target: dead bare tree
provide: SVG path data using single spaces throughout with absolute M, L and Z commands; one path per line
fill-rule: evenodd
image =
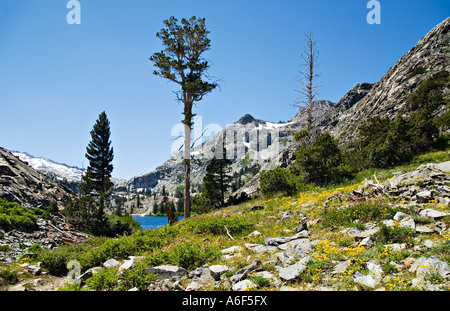
M 300 73 L 300 87 L 299 91 L 301 94 L 302 99 L 296 103 L 296 106 L 302 106 L 306 104 L 307 108 L 307 122 L 306 129 L 308 133 L 309 138 L 308 140 L 310 145 L 312 135 L 311 131 L 312 127 L 313 117 L 312 113 L 314 101 L 318 95 L 318 90 L 319 86 L 316 82 L 319 75 L 317 72 L 318 60 L 318 53 L 317 49 L 316 42 L 313 38 L 312 31 L 306 34 L 306 44 L 304 52 L 302 55 L 302 61 Z

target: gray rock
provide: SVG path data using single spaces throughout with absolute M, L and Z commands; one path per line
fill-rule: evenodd
M 262 234 L 258 231 L 256 230 L 252 232 L 246 237 L 254 237 L 259 236 Z
M 392 244 L 387 244 L 383 246 L 386 248 L 390 248 L 394 251 L 397 251 L 402 250 L 407 248 L 407 244 L 405 243 L 394 243 Z
M 378 282 L 370 275 L 363 275 L 361 272 L 357 271 L 353 276 L 352 278 L 354 282 L 368 287 L 370 288 L 374 288 L 377 286 Z
M 281 220 L 282 222 L 285 221 L 290 220 L 292 218 L 293 212 L 291 211 L 286 211 L 283 215 Z
M 432 209 L 424 209 L 419 212 L 419 215 L 423 217 L 426 217 L 435 219 L 439 219 L 444 217 L 450 215 L 449 213 L 444 212 Z
M 146 272 L 158 275 L 160 278 L 167 279 L 174 277 L 180 277 L 184 276 L 188 274 L 187 270 L 182 267 L 171 265 L 161 265 L 163 266 L 159 266 L 145 269 Z
M 418 225 L 415 227 L 415 231 L 419 233 L 433 233 L 434 231 L 434 229 L 429 227 L 430 226 L 424 225 Z
M 232 290 L 235 291 L 245 291 L 253 288 L 257 288 L 257 285 L 251 281 L 249 280 L 243 280 L 236 283 L 232 286 Z
M 247 243 L 246 242 L 245 247 L 250 250 L 258 253 L 262 253 L 267 252 L 272 253 L 276 251 L 277 251 L 277 247 L 268 245 L 256 244 Z
M 199 282 L 194 281 L 190 283 L 189 283 L 187 287 L 186 286 L 186 291 L 196 291 L 201 289 L 204 285 L 199 283 Z
M 225 265 L 214 265 L 209 267 L 210 273 L 211 271 L 211 276 L 217 281 L 219 281 L 222 274 L 223 274 L 229 270 L 229 267 Z
M 278 273 L 280 278 L 285 281 L 290 281 L 297 278 L 306 268 L 308 263 L 310 259 L 311 258 L 307 257 L 305 259 L 293 265 L 291 265 L 287 267 L 275 267 L 278 269 Z
M 17 284 L 19 285 L 15 285 L 8 288 L 8 291 L 27 291 L 27 288 L 22 284 Z
M 231 254 L 236 253 L 242 251 L 243 248 L 240 246 L 232 246 L 226 249 L 221 250 L 221 253 L 224 254 Z
M 377 261 L 371 260 L 369 261 L 368 261 L 366 265 L 368 270 L 369 270 L 371 275 L 380 275 L 384 272 L 383 271 L 381 266 Z
M 420 192 L 415 195 L 415 199 L 416 199 L 418 203 L 427 203 L 431 200 L 433 199 L 433 195 L 431 191 L 427 190 L 425 190 Z
M 399 226 L 402 227 L 411 228 L 409 229 L 415 230 L 416 224 L 415 226 L 415 221 L 412 219 L 403 219 L 399 222 Z
M 341 262 L 335 266 L 331 272 L 331 274 L 336 274 L 341 273 L 347 270 L 347 268 L 351 265 L 352 259 L 350 259 L 343 262 Z
M 404 219 L 410 219 L 411 217 L 411 216 L 405 213 L 401 212 L 397 212 L 394 216 L 393 219 L 399 222 Z
M 416 272 L 417 277 L 422 277 L 429 273 L 434 272 L 439 273 L 441 277 L 445 279 L 450 280 L 450 269 L 449 265 L 445 262 L 433 256 L 428 258 L 425 257 L 421 257 L 417 260 L 414 263 L 409 270 L 411 272 Z
M 119 273 L 123 273 L 122 272 L 132 268 L 134 266 L 135 260 L 133 259 L 128 259 L 130 260 L 126 260 L 120 265 L 119 269 Z
M 110 259 L 108 260 L 103 263 L 103 267 L 107 268 L 116 267 L 120 265 L 120 262 L 114 259 Z
M 27 268 L 28 272 L 29 272 L 34 275 L 36 276 L 41 274 L 41 268 L 39 266 L 35 265 L 29 265 Z
M 363 246 L 369 248 L 373 246 L 374 246 L 374 244 L 371 238 L 372 237 L 366 237 L 368 238 L 364 238 L 359 244 L 361 246 Z
M 434 248 L 436 245 L 436 243 L 430 240 L 425 240 L 424 242 L 424 246 L 428 248 Z
M 237 274 L 249 273 L 259 268 L 261 261 L 259 259 L 255 259 L 251 264 L 243 268 L 242 268 L 235 273 Z

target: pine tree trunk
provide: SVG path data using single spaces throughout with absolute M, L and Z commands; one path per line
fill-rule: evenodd
M 185 128 L 184 157 L 184 170 L 185 174 L 184 179 L 184 217 L 189 219 L 190 215 L 190 174 L 190 150 L 191 132 L 191 128 L 190 126 L 185 124 Z

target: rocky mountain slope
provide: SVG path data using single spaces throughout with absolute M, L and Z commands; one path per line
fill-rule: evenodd
M 450 16 L 434 28 L 426 35 L 405 55 L 392 67 L 388 71 L 380 81 L 371 87 L 367 84 L 359 85 L 348 94 L 334 107 L 315 121 L 315 129 L 322 131 L 327 130 L 343 142 L 347 142 L 355 138 L 355 129 L 367 119 L 377 116 L 388 117 L 394 120 L 397 112 L 403 107 L 409 94 L 415 91 L 424 79 L 441 70 L 450 70 Z M 362 92 L 360 98 L 354 93 Z M 354 100 L 345 100 L 350 95 Z M 447 95 L 450 91 L 446 89 Z
M 0 147 L 0 197 L 26 207 L 39 208 L 47 208 L 53 200 L 60 204 L 62 200 L 73 195 L 73 192 L 65 186 L 52 180 L 34 169 L 14 155 Z
M 239 119 L 235 124 L 230 125 L 210 139 L 204 142 L 192 150 L 191 169 L 191 177 L 194 188 L 202 183 L 209 161 L 216 155 L 222 156 L 220 146 L 224 141 L 227 152 L 227 158 L 233 161 L 232 172 L 239 172 L 259 165 L 264 169 L 278 166 L 278 155 L 293 142 L 293 134 L 306 126 L 306 110 L 302 106 L 293 119 L 286 123 L 274 123 L 256 119 L 248 114 Z M 153 188 L 160 193 L 163 185 L 172 193 L 178 184 L 182 184 L 184 171 L 182 153 L 177 151 L 167 161 L 152 172 L 133 177 L 127 183 L 128 189 Z M 332 107 L 334 103 L 327 101 L 317 101 L 314 106 L 313 115 L 317 119 Z M 250 180 L 254 175 L 244 174 L 243 179 Z
M 74 193 L 79 194 L 79 187 L 82 175 L 84 170 L 78 167 L 56 162 L 50 159 L 43 157 L 36 157 L 30 154 L 25 152 L 15 151 L 11 151 L 12 154 L 36 170 L 42 173 L 48 177 L 70 188 Z M 123 179 L 112 178 L 112 182 L 114 183 L 116 187 L 123 186 L 127 182 Z

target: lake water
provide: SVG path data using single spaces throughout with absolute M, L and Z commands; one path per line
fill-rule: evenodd
M 140 224 L 143 230 L 160 228 L 168 224 L 168 221 L 167 216 L 143 216 L 145 217 L 139 216 L 132 216 L 132 218 Z M 181 221 L 184 217 L 179 215 L 178 220 Z

